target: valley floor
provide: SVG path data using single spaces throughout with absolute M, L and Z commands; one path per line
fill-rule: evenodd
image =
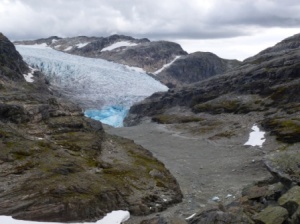
M 182 218 L 186 218 L 195 213 L 209 208 L 216 207 L 220 203 L 226 204 L 239 197 L 243 187 L 256 181 L 265 179 L 271 176 L 264 166 L 263 161 L 263 156 L 276 149 L 274 138 L 266 133 L 266 141 L 262 148 L 243 145 L 248 139 L 251 128 L 261 115 L 257 114 L 239 115 L 228 114 L 216 115 L 218 116 L 203 114 L 206 123 L 168 124 L 168 125 L 149 122 L 145 122 L 137 126 L 120 128 L 113 128 L 105 125 L 105 128 L 108 133 L 117 135 L 131 139 L 152 152 L 158 159 L 162 161 L 175 177 L 179 183 L 184 196 L 183 202 L 170 208 L 162 213 L 165 216 L 178 216 Z M 153 213 L 150 217 L 131 217 L 127 223 L 138 223 L 142 220 L 158 215 Z

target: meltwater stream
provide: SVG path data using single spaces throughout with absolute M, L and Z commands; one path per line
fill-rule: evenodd
M 127 66 L 99 59 L 89 58 L 73 55 L 57 51 L 43 44 L 41 45 L 17 45 L 16 47 L 25 60 L 31 67 L 40 69 L 47 77 L 51 84 L 62 90 L 63 94 L 73 101 L 80 105 L 85 110 L 85 115 L 92 118 L 103 122 L 112 126 L 119 127 L 123 126 L 123 120 L 131 106 L 135 103 L 142 100 L 155 92 L 162 91 L 166 91 L 168 88 L 149 76 L 144 72 L 137 71 Z

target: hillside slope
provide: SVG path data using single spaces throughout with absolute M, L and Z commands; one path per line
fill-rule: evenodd
M 131 107 L 129 115 L 126 119 L 127 125 L 134 125 L 149 119 L 158 123 L 165 124 L 169 129 L 174 130 L 185 136 L 191 136 L 195 139 L 204 137 L 203 141 L 210 142 L 217 147 L 225 145 L 242 133 L 245 126 L 250 121 L 267 131 L 267 147 L 253 148 L 265 154 L 263 161 L 265 166 L 273 176 L 273 178 L 257 182 L 243 189 L 241 197 L 230 204 L 222 204 L 217 208 L 200 212 L 186 222 L 191 224 L 208 223 L 274 223 L 281 219 L 280 223 L 299 223 L 299 212 L 290 206 L 295 203 L 295 198 L 299 196 L 300 171 L 299 167 L 300 157 L 299 149 L 300 143 L 300 99 L 299 95 L 300 85 L 300 50 L 299 33 L 284 40 L 276 45 L 246 60 L 238 67 L 218 76 L 185 87 L 171 89 L 165 93 L 156 93 L 142 102 Z M 242 145 L 239 150 L 243 150 Z
M 84 117 L 80 108 L 63 98 L 57 96 L 61 95 L 54 89 L 50 90 L 43 74 L 27 67 L 13 45 L 4 35 L 0 34 L 0 167 L 1 171 L 0 180 L 0 214 L 13 216 L 14 218 L 28 220 L 69 222 L 74 221 L 93 221 L 113 210 L 129 210 L 131 214 L 141 215 L 163 210 L 172 204 L 181 201 L 182 195 L 179 186 L 174 178 L 161 162 L 154 158 L 151 153 L 132 141 L 104 133 L 101 123 Z

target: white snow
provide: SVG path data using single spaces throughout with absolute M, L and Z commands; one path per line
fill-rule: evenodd
M 118 42 L 117 42 L 109 46 L 102 49 L 101 52 L 106 51 L 110 51 L 117 48 L 122 47 L 135 46 L 138 44 L 126 41 L 120 41 Z
M 232 197 L 234 195 L 230 194 L 227 194 L 226 198 L 225 196 L 226 199 Z
M 192 218 L 197 214 L 195 213 L 190 216 L 184 219 L 188 220 Z
M 57 39 L 52 39 L 51 42 L 54 43 L 58 41 Z
M 54 50 L 48 47 L 40 48 L 36 48 L 26 45 L 17 45 L 16 47 L 26 62 L 34 68 L 38 68 L 45 74 L 52 85 L 62 89 L 65 95 L 80 105 L 84 109 L 94 109 L 100 111 L 104 108 L 116 106 L 122 106 L 124 110 L 128 110 L 130 106 L 139 101 L 140 101 L 158 91 L 167 91 L 167 87 L 143 72 L 138 72 L 128 68 L 126 66 L 100 59 L 88 58 L 69 54 Z M 111 119 L 111 126 L 113 126 L 120 121 L 117 119 Z M 115 110 L 123 119 L 124 113 Z M 111 112 L 110 116 L 115 116 Z
M 33 74 L 35 70 L 36 71 L 37 70 L 30 67 L 31 72 L 30 72 L 27 74 L 23 74 L 24 77 L 26 81 L 30 83 L 34 82 L 33 76 L 34 78 Z
M 253 131 L 250 133 L 249 140 L 243 145 L 247 145 L 256 146 L 262 147 L 262 146 L 266 139 L 264 138 L 265 132 L 260 131 L 260 130 L 257 125 L 254 124 L 252 128 Z
M 82 48 L 89 44 L 91 42 L 87 42 L 85 43 L 80 43 L 76 44 L 77 48 Z
M 64 50 L 64 51 L 68 51 L 72 49 L 74 47 L 70 46 L 65 49 Z
M 127 221 L 130 217 L 130 213 L 127 211 L 117 210 L 119 211 L 112 211 L 112 212 L 107 214 L 104 218 L 96 222 L 90 222 L 72 223 L 75 224 L 120 224 L 123 222 Z M 0 223 L 3 224 L 62 224 L 64 223 L 54 222 L 36 222 L 32 221 L 16 220 L 9 216 L 0 216 Z
M 147 72 L 143 69 L 139 67 L 130 66 L 126 65 L 124 65 L 126 68 L 132 71 L 134 71 L 142 73 L 146 73 Z
M 53 48 L 57 49 L 61 47 L 61 45 L 57 45 Z
M 30 46 L 32 48 L 42 49 L 49 48 L 47 44 L 45 43 L 40 43 L 42 44 L 28 45 L 24 45 L 26 46 Z
M 182 56 L 177 56 L 169 63 L 162 66 L 164 67 L 162 67 L 153 73 L 155 75 L 157 75 L 158 74 L 166 68 L 173 64 L 176 60 L 180 58 Z
M 119 211 L 114 211 L 110 213 L 109 213 L 101 220 L 95 223 L 100 224 L 119 224 L 126 221 L 130 218 L 130 213 L 127 211 L 117 210 Z
M 30 83 L 34 82 L 33 76 L 34 77 L 32 73 L 27 73 L 29 74 L 23 74 L 24 77 L 26 81 Z
M 221 199 L 217 196 L 216 196 L 212 198 L 212 202 L 213 201 L 219 202 L 220 200 Z

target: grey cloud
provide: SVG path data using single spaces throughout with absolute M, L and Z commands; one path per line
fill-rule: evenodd
M 300 27 L 300 2 L 297 0 L 287 0 L 283 1 L 275 0 L 263 0 L 259 1 L 251 0 L 175 0 L 108 0 L 75 0 L 71 1 L 61 0 L 27 0 L 22 1 L 14 0 L 10 1 L 4 0 L 0 0 L 0 30 L 13 39 L 31 39 L 56 35 L 65 37 L 82 35 L 93 36 L 106 36 L 115 33 L 127 34 L 138 37 L 146 37 L 154 39 L 179 38 L 194 39 L 228 38 L 247 35 L 251 35 L 254 27 L 262 28 L 277 27 Z

